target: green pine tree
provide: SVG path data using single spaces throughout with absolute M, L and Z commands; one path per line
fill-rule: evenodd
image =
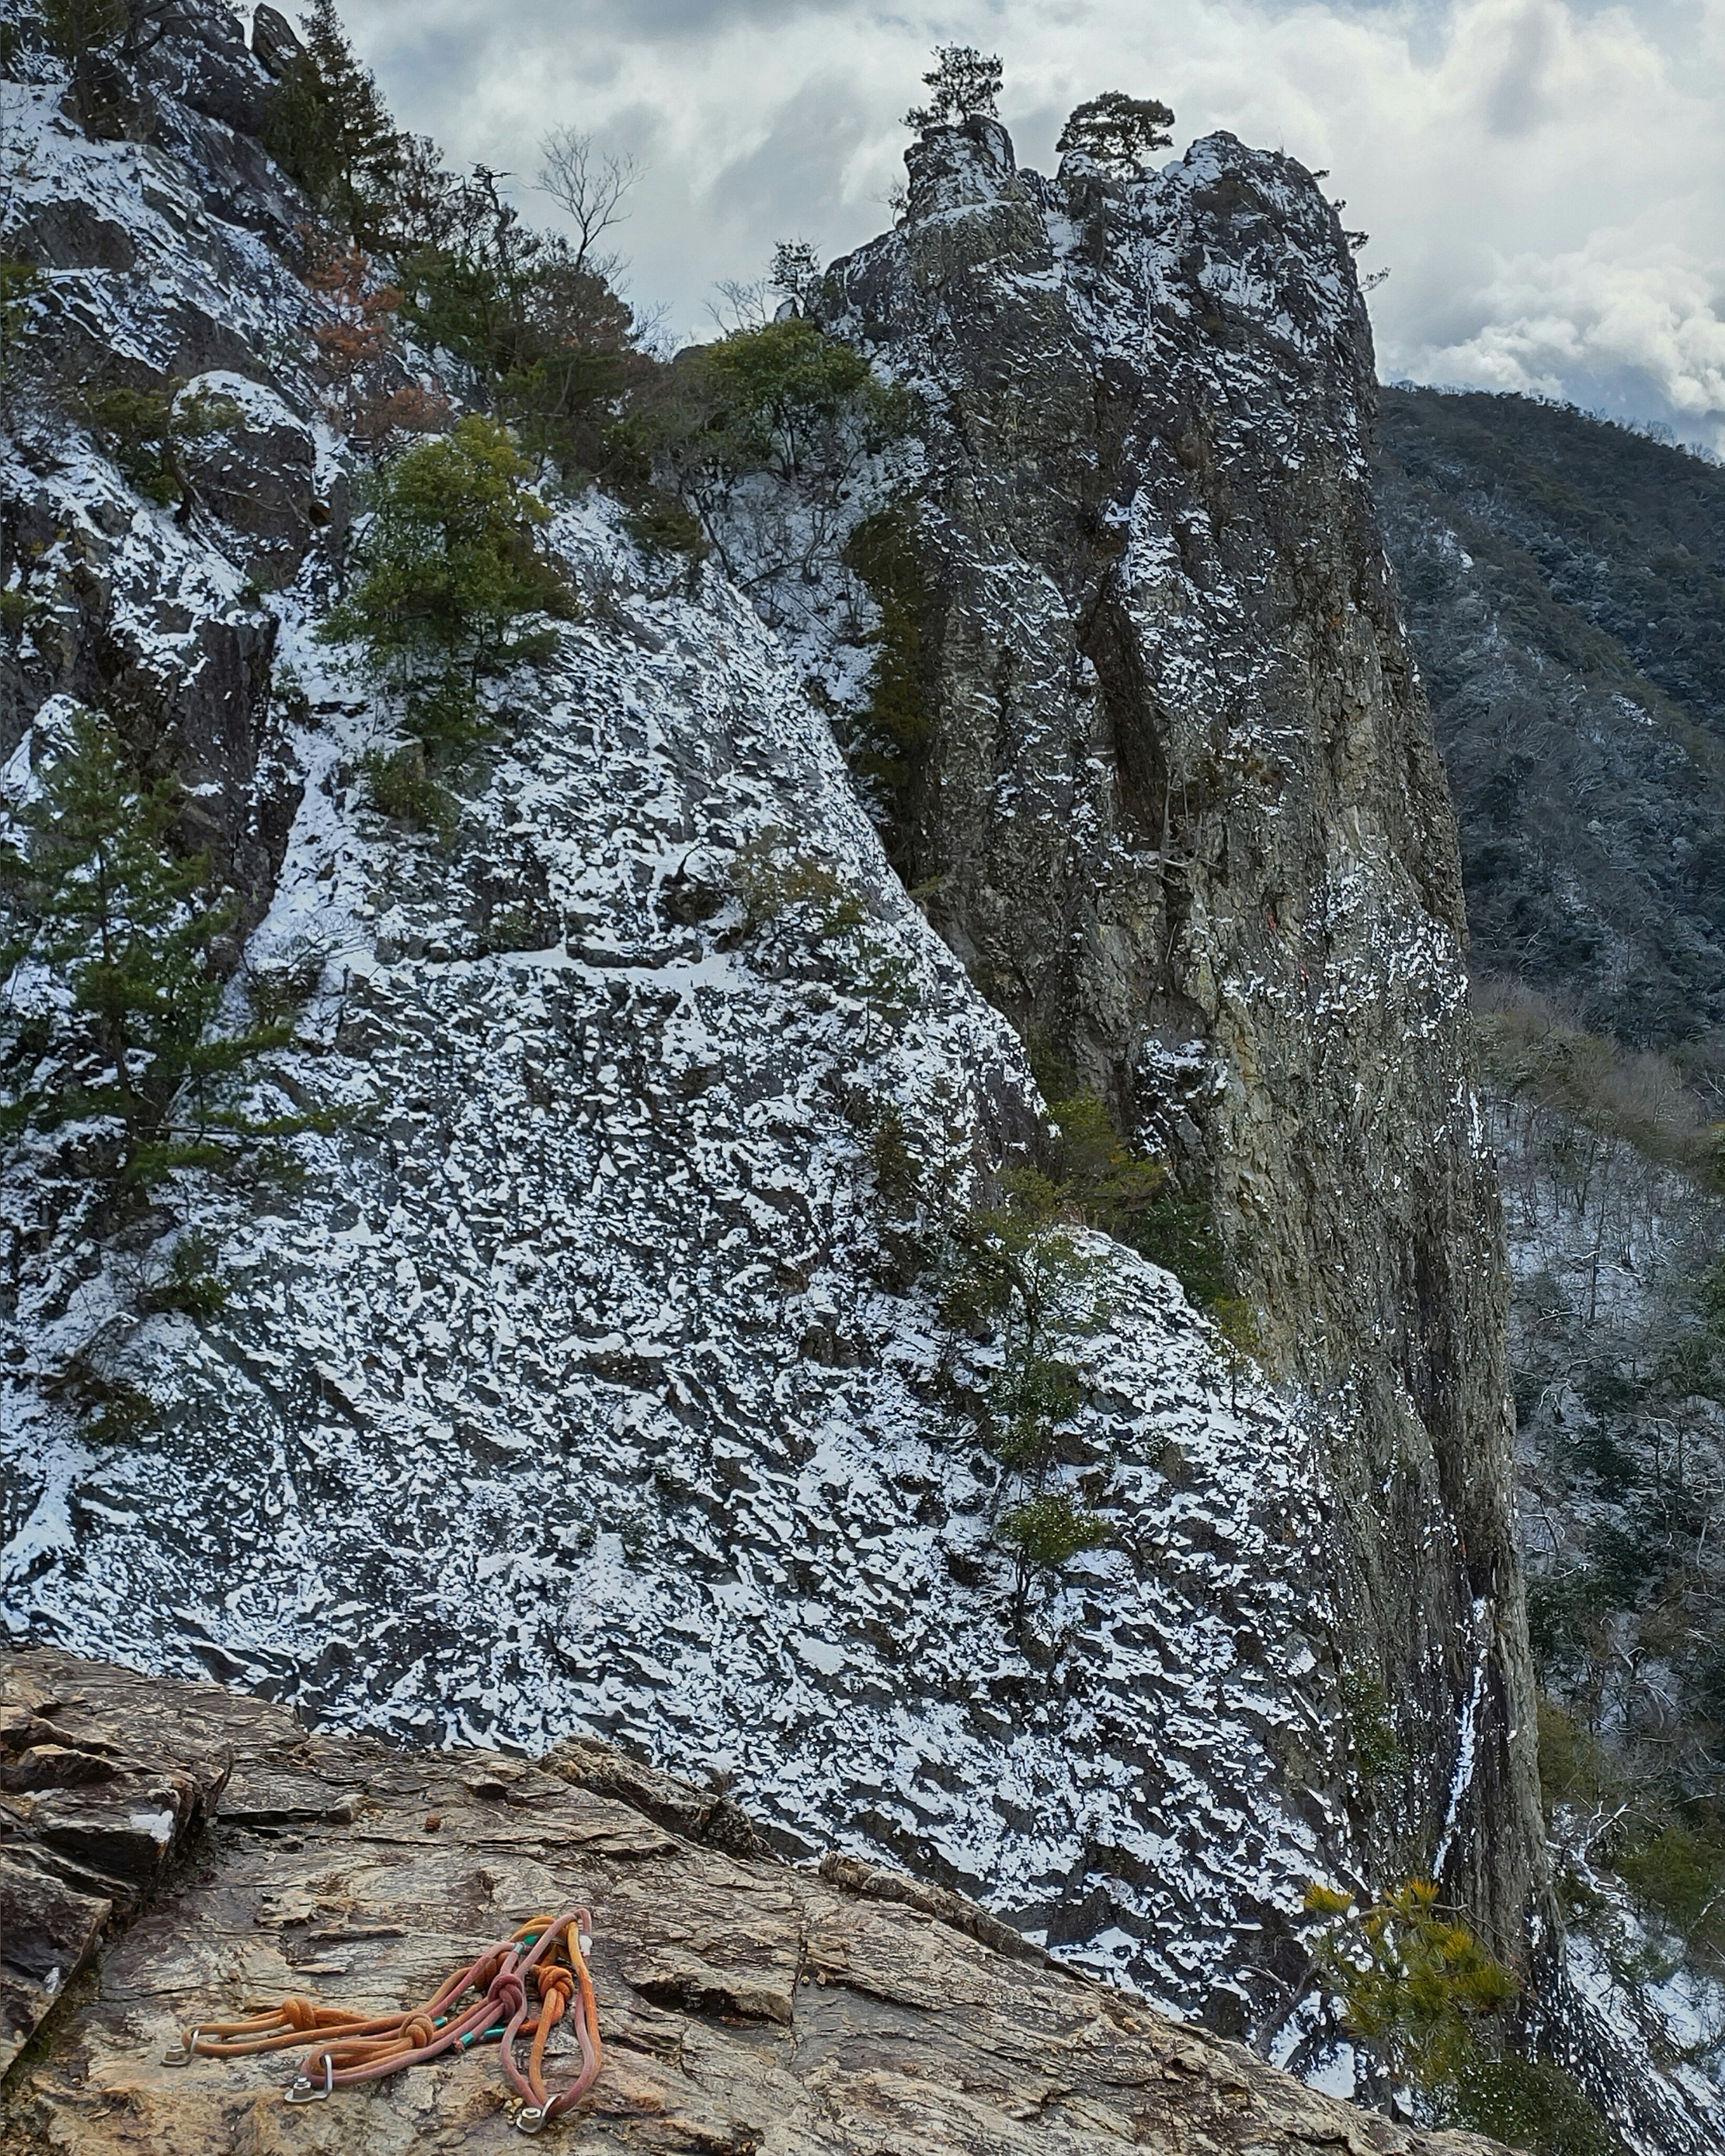
M 331 0 L 314 0 L 301 21 L 305 49 L 293 62 L 272 99 L 264 135 L 265 145 L 321 209 L 365 246 L 377 246 L 386 226 L 407 150 L 373 78 L 356 58 Z
M 178 1168 L 223 1168 L 264 1141 L 328 1122 L 316 1115 L 254 1120 L 231 1104 L 234 1083 L 263 1052 L 285 1044 L 290 1029 L 275 1025 L 223 1036 L 212 1030 L 224 988 L 213 952 L 236 917 L 231 901 L 211 896 L 208 856 L 177 857 L 169 839 L 181 807 L 177 786 L 136 776 L 110 723 L 83 708 L 73 713 L 69 744 L 45 775 L 39 796 L 17 813 L 13 844 L 0 854 L 0 890 L 17 932 L 8 951 L 0 1131 L 56 1130 L 74 1122 L 92 1126 L 105 1142 L 95 1149 L 118 1183 L 144 1189 Z
M 129 28 L 129 11 L 126 0 L 40 0 L 39 19 L 51 49 L 74 68 L 94 52 L 107 49 L 119 44 Z
M 407 692 L 409 727 L 429 749 L 464 747 L 480 729 L 475 687 L 480 677 L 523 660 L 547 657 L 556 637 L 547 629 L 522 633 L 527 618 L 572 613 L 572 595 L 535 545 L 535 532 L 552 515 L 529 485 L 532 473 L 506 427 L 481 415 L 468 415 L 447 435 L 424 441 L 406 452 L 372 485 L 370 518 L 357 548 L 361 574 L 349 598 L 332 613 L 319 633 L 325 642 L 360 642 L 373 677 Z

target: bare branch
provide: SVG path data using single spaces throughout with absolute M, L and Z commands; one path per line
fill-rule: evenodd
M 630 153 L 617 155 L 595 151 L 591 136 L 566 126 L 547 134 L 542 145 L 542 162 L 537 185 L 563 208 L 575 228 L 578 241 L 574 266 L 606 275 L 619 265 L 615 256 L 591 259 L 593 248 L 603 233 L 625 220 L 630 213 L 621 205 L 648 169 Z
M 773 317 L 774 308 L 772 286 L 768 278 L 748 280 L 726 278 L 715 281 L 722 304 L 708 301 L 706 311 L 724 335 L 763 327 Z

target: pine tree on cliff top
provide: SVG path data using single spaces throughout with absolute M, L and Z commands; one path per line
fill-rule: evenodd
M 1101 165 L 1142 172 L 1144 157 L 1170 145 L 1174 112 L 1160 100 L 1134 99 L 1120 91 L 1108 91 L 1077 106 L 1070 116 L 1056 145 L 1060 156 L 1079 154 Z
M 928 103 L 906 114 L 904 125 L 919 131 L 955 124 L 973 116 L 995 117 L 1004 70 L 999 57 L 983 54 L 975 47 L 954 44 L 935 49 L 936 67 L 923 76 L 924 84 L 932 93 Z

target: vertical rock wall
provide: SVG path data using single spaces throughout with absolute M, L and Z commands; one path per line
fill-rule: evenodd
M 1466 1040 L 1463 915 L 1454 818 L 1375 520 L 1366 467 L 1373 387 L 1369 330 L 1337 215 L 1301 167 L 1216 136 L 1160 175 L 1130 182 L 1070 158 L 1055 182 L 1019 171 L 997 123 L 933 131 L 911 149 L 909 209 L 898 227 L 829 273 L 821 315 L 920 393 L 929 413 L 929 459 L 913 518 L 927 603 L 928 744 L 894 807 L 898 861 L 943 936 L 1021 1032 L 1059 1049 L 1213 1201 L 1239 1283 L 1260 1312 L 1270 1365 L 1323 1403 L 1344 1592 L 1343 1662 L 1391 1702 L 1409 1768 L 1364 1822 L 1386 1870 L 1438 1868 L 1503 1943 L 1517 1938 L 1541 1862 L 1529 1671 L 1509 1493 L 1501 1223 L 1476 1116 Z

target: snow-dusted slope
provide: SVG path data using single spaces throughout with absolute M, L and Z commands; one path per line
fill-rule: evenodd
M 574 1727 L 622 1737 L 685 1768 L 719 1768 L 805 1848 L 835 1840 L 956 1876 L 1191 2006 L 1238 1955 L 1234 1926 L 1324 1863 L 1312 1830 L 1266 1794 L 1287 1752 L 1324 1744 L 1300 1686 L 1314 1658 L 1316 1498 L 1287 1411 L 1231 1382 L 1173 1281 L 1116 1252 L 1113 1322 L 1094 1342 L 1077 1452 L 1120 1534 L 1040 1619 L 1050 1647 L 1029 1661 L 1012 1635 L 1009 1566 L 988 1540 L 991 1485 L 932 1383 L 945 1345 L 927 1296 L 883 1291 L 868 1128 L 889 1100 L 925 1144 L 968 1161 L 1024 1114 L 1028 1088 L 1012 1041 L 895 886 L 829 741 L 751 613 L 711 580 L 698 603 L 645 590 L 632 551 L 595 509 L 565 516 L 557 537 L 592 606 L 549 672 L 515 683 L 506 746 L 449 855 L 357 807 L 353 757 L 382 722 L 290 639 L 322 723 L 294 739 L 305 788 L 271 908 L 248 953 L 261 973 L 324 962 L 283 1089 L 356 1111 L 340 1136 L 306 1142 L 307 1193 L 264 1212 L 229 1196 L 183 1194 L 239 1291 L 218 1319 L 136 1315 L 141 1252 L 25 1263 L 7 1423 L 8 1471 L 29 1502 L 7 1552 L 13 1620 L 87 1651 L 223 1675 L 325 1715 L 420 1737 L 543 1743 Z M 786 856 L 818 857 L 868 900 L 877 943 L 915 968 L 914 1009 L 875 1012 L 793 916 L 743 935 L 726 870 L 762 834 Z M 77 1356 L 150 1394 L 162 1420 L 122 1446 L 91 1445 L 34 1382 Z M 7 1192 L 14 1229 L 35 1224 L 28 1162 Z
M 709 568 L 693 587 L 649 568 L 596 501 L 563 511 L 551 537 L 583 606 L 551 665 L 506 684 L 495 746 L 447 848 L 367 808 L 359 761 L 393 725 L 313 639 L 342 528 L 341 478 L 299 362 L 313 302 L 270 249 L 294 210 L 242 131 L 162 94 L 152 142 L 87 141 L 45 80 L 13 99 L 13 234 L 47 270 L 43 333 L 68 365 L 104 352 L 144 381 L 188 374 L 230 400 L 226 475 L 179 515 L 141 500 L 77 430 L 25 413 L 8 454 L 8 575 L 33 603 L 11 670 L 8 798 L 26 794 L 74 698 L 159 729 L 254 921 L 233 1002 L 258 978 L 307 993 L 296 1041 L 266 1081 L 282 1101 L 347 1110 L 334 1136 L 295 1141 L 309 1179 L 298 1193 L 184 1183 L 118 1238 L 93 1233 L 89 1191 L 49 1150 L 15 1153 L 1 1194 L 11 1252 L 5 1345 L 6 1614 L 13 1630 L 164 1670 L 212 1671 L 331 1719 L 434 1741 L 480 1734 L 528 1746 L 586 1727 L 731 1779 L 799 1851 L 838 1843 L 957 1881 L 1172 2004 L 1248 2019 L 1229 1985 L 1293 1912 L 1305 1878 L 1347 1866 L 1338 1784 L 1322 1496 L 1299 1412 L 1232 1374 L 1171 1279 L 1097 1240 L 1109 1286 L 1062 1471 L 1115 1530 L 1015 1630 L 1011 1566 L 990 1540 L 999 1477 L 948 1399 L 954 1342 L 889 1227 L 875 1137 L 889 1105 L 959 1202 L 974 1170 L 1026 1137 L 1038 1109 L 1016 1043 L 902 894 L 854 796 L 826 727 L 757 615 Z M 211 1319 L 147 1313 L 148 1291 L 188 1229 L 207 1235 L 233 1299 Z M 96 1442 L 65 1372 L 153 1404 L 122 1442 Z M 811 864 L 863 906 L 861 928 L 836 926 L 818 896 L 760 897 Z M 249 63 L 221 46 L 241 106 Z

